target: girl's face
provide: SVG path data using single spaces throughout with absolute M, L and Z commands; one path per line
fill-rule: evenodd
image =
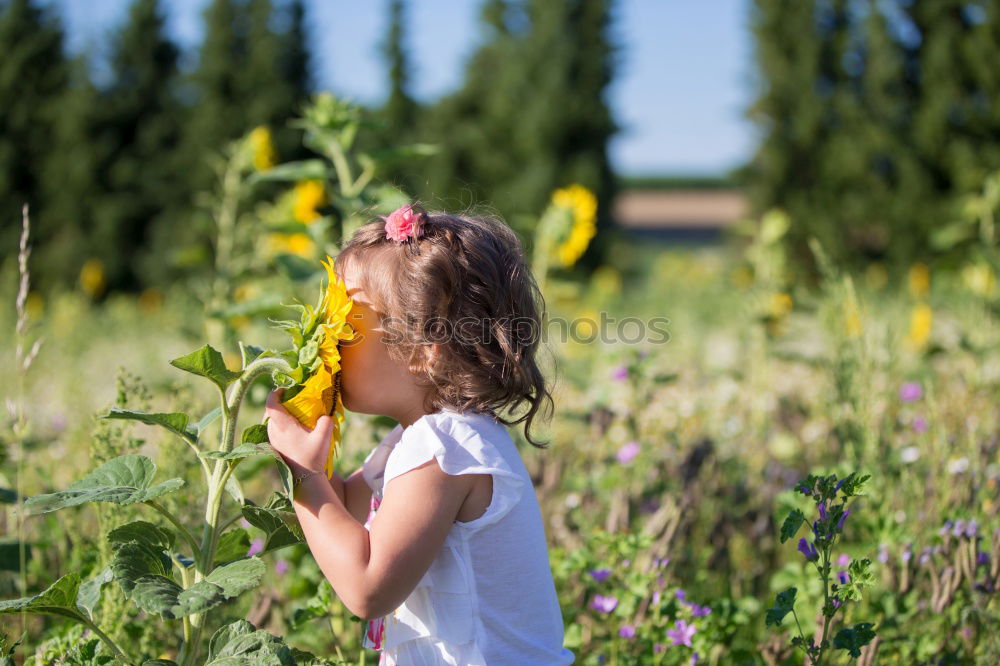
M 382 338 L 385 332 L 379 322 L 379 314 L 373 307 L 368 297 L 361 289 L 354 271 L 349 263 L 341 275 L 354 306 L 346 319 L 355 329 L 355 340 L 340 344 L 341 364 L 343 371 L 341 385 L 343 402 L 346 409 L 358 413 L 386 415 L 406 425 L 423 413 L 422 404 L 424 390 L 416 386 L 415 380 L 406 367 L 390 358 L 387 347 Z

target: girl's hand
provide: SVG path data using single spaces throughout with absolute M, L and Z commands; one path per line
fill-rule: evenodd
M 325 476 L 324 468 L 329 452 L 329 444 L 333 426 L 332 416 L 324 415 L 319 418 L 315 428 L 311 431 L 305 427 L 281 405 L 280 401 L 284 388 L 277 388 L 269 394 L 265 408 L 265 415 L 270 443 L 273 449 L 279 453 L 295 474 L 307 471 L 315 471 Z

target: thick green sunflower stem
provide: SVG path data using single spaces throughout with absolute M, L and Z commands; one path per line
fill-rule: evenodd
M 191 585 L 200 582 L 211 572 L 220 533 L 223 525 L 218 521 L 225 487 L 236 466 L 230 461 L 219 459 L 215 463 L 208 485 L 204 527 L 199 551 L 195 555 L 195 570 Z M 229 390 L 228 396 L 223 395 L 222 435 L 218 451 L 226 453 L 233 449 L 240 406 L 250 386 L 257 377 L 268 372 L 290 372 L 291 368 L 288 362 L 282 358 L 267 357 L 255 360 L 247 365 Z M 190 666 L 196 662 L 205 617 L 205 613 L 196 613 L 189 616 L 190 630 L 189 640 L 185 641 L 179 657 L 182 666 Z

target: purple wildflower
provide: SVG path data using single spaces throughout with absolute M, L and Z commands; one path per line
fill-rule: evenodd
M 844 510 L 839 519 L 837 523 L 836 529 L 839 531 L 843 529 L 844 523 L 847 517 L 851 512 L 850 510 Z
M 289 568 L 289 564 L 287 560 L 280 559 L 275 562 L 275 570 L 278 575 L 284 575 Z
M 621 626 L 618 632 L 618 635 L 623 638 L 630 639 L 634 638 L 636 634 L 635 628 L 631 625 L 625 625 Z
M 918 562 L 922 565 L 926 564 L 930 561 L 931 553 L 932 552 L 930 547 L 926 547 L 922 550 Z
M 814 546 L 808 542 L 804 537 L 799 540 L 798 549 L 808 561 L 814 561 L 818 560 L 818 552 Z
M 960 519 L 954 522 L 952 530 L 952 535 L 956 537 L 961 537 L 965 530 L 965 521 Z
M 888 549 L 887 545 L 883 543 L 879 547 L 879 551 L 877 557 L 878 561 L 884 564 L 888 561 L 889 557 Z
M 826 510 L 825 503 L 820 503 L 818 506 L 821 521 L 827 521 L 827 515 Z
M 602 583 L 608 580 L 612 572 L 608 569 L 600 569 L 596 570 L 591 570 L 589 573 L 595 582 Z
M 839 599 L 834 598 L 832 601 L 833 606 L 835 609 L 841 607 L 842 603 Z
M 805 495 L 811 495 L 812 491 L 811 488 L 803 484 L 799 486 L 799 488 Z
M 611 376 L 613 380 L 619 381 L 623 381 L 627 379 L 629 375 L 629 371 L 627 366 L 623 365 L 619 365 L 612 370 Z
M 693 652 L 690 658 L 690 663 L 692 666 L 698 663 L 699 659 L 699 656 L 697 652 Z
M 661 598 L 661 594 L 660 590 L 655 590 L 652 596 L 652 603 L 655 605 L 659 605 Z
M 247 528 L 247 529 L 251 527 L 251 525 L 245 518 L 241 518 L 240 520 L 240 524 L 243 528 Z
M 837 566 L 840 567 L 845 568 L 849 565 L 851 561 L 851 557 L 846 554 L 840 554 L 837 560 Z
M 837 576 L 838 582 L 842 585 L 846 585 L 850 579 L 848 573 L 845 571 L 838 571 Z
M 654 646 L 654 652 L 657 653 L 663 652 L 665 650 L 665 646 L 663 644 L 659 643 L 655 643 Z
M 684 590 L 682 589 L 677 589 L 675 594 L 676 594 L 677 599 L 678 599 L 683 602 L 686 598 L 686 594 Z
M 264 548 L 264 542 L 262 538 L 257 538 L 252 541 L 249 549 L 247 553 L 247 558 L 258 554 L 262 552 Z
M 939 530 L 939 536 L 943 537 L 947 535 L 947 533 L 951 530 L 952 526 L 952 520 L 946 520 L 942 527 Z
M 595 610 L 602 613 L 609 613 L 614 610 L 618 603 L 617 597 L 611 596 L 596 595 L 589 606 Z
M 911 426 L 915 433 L 921 434 L 927 431 L 928 427 L 927 420 L 921 416 L 917 416 L 912 419 Z
M 971 539 L 975 537 L 978 531 L 978 521 L 974 518 L 967 523 L 965 530 L 965 536 Z
M 988 553 L 980 550 L 977 554 L 976 563 L 977 567 L 980 566 L 989 566 L 990 559 Z
M 681 645 L 690 647 L 692 638 L 697 630 L 693 624 L 689 624 L 683 620 L 675 620 L 674 629 L 667 629 L 667 637 L 671 639 L 673 646 Z
M 695 604 L 690 604 L 691 611 L 694 617 L 703 617 L 709 615 L 711 612 L 711 608 L 708 606 L 702 606 Z
M 904 563 L 909 563 L 912 557 L 911 545 L 907 544 L 904 548 L 903 552 L 901 554 L 901 558 Z
M 640 453 L 640 446 L 638 442 L 630 441 L 624 444 L 617 452 L 616 457 L 619 463 L 624 464 L 629 464 Z
M 834 488 L 834 493 L 835 493 L 840 490 L 840 489 L 845 482 L 847 478 L 843 478 L 838 481 Z
M 920 399 L 922 396 L 922 385 L 918 382 L 905 382 L 900 386 L 899 393 L 900 399 L 904 402 L 913 402 Z

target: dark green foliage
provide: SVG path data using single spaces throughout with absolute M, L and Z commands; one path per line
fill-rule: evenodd
M 32 239 L 39 248 L 35 261 L 63 260 L 72 257 L 74 248 L 82 236 L 80 226 L 61 226 L 55 217 L 44 214 L 46 185 L 43 175 L 53 158 L 54 145 L 51 139 L 70 83 L 70 67 L 63 55 L 63 32 L 57 18 L 30 0 L 12 0 L 0 6 L 0 53 L 0 137 L 0 257 L 16 254 L 22 204 L 28 203 L 32 207 L 33 217 Z M 47 278 L 39 275 L 37 284 L 45 284 Z
M 955 219 L 962 197 L 980 189 L 986 176 L 1000 167 L 1000 107 L 996 102 L 1000 76 L 994 63 L 1000 44 L 1000 9 L 996 4 L 943 0 L 939 2 L 878 2 L 755 0 L 753 16 L 760 94 L 749 113 L 763 130 L 763 139 L 748 173 L 754 207 L 759 211 L 778 205 L 789 213 L 794 224 L 786 238 L 798 268 L 815 271 L 807 241 L 815 235 L 835 263 L 858 266 L 877 259 L 899 268 L 936 256 L 931 233 Z
M 406 3 L 402 0 L 390 0 L 390 28 L 381 47 L 389 69 L 389 95 L 381 111 L 381 116 L 384 126 L 380 134 L 380 145 L 386 148 L 407 144 L 416 141 L 416 126 L 419 115 L 419 106 L 411 94 L 410 83 L 411 66 L 407 48 L 415 41 L 408 37 L 406 26 Z M 417 191 L 420 177 L 411 164 L 404 162 L 390 167 L 383 176 L 386 180 L 407 192 Z
M 614 186 L 607 156 L 607 142 L 617 129 L 603 97 L 612 78 L 614 50 L 607 36 L 611 3 L 607 0 L 565 0 L 558 2 L 489 0 L 482 9 L 485 41 L 469 62 L 463 87 L 427 111 L 423 139 L 441 145 L 442 151 L 428 162 L 421 196 L 451 210 L 487 201 L 514 224 L 518 215 L 538 216 L 555 188 L 578 182 L 596 192 L 599 200 L 599 235 L 607 220 L 607 208 Z

